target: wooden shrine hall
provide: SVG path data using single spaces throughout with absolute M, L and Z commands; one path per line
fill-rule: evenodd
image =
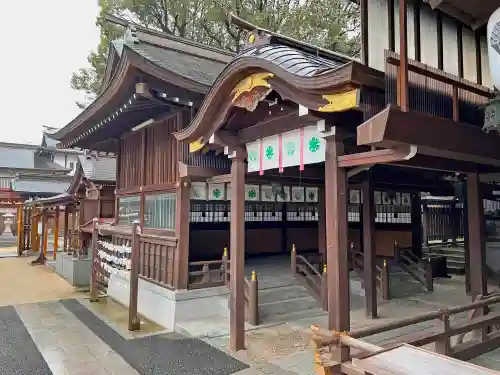
M 437 67 L 425 64 L 427 30 L 415 27 L 413 55 L 420 49 L 415 60 L 409 60 L 408 21 L 407 12 L 410 7 L 406 0 L 385 2 L 387 22 L 388 48 L 382 53 L 383 72 L 369 64 L 369 54 L 380 48 L 369 43 L 370 38 L 380 38 L 380 25 L 368 19 L 373 1 L 361 1 L 363 25 L 363 57 L 361 62 L 344 60 L 335 54 L 259 28 L 231 15 L 231 21 L 247 31 L 244 48 L 224 69 L 211 88 L 189 126 L 176 133 L 178 140 L 202 147 L 221 148 L 231 161 L 231 173 L 218 180 L 230 183 L 231 204 L 230 245 L 230 305 L 231 350 L 244 349 L 245 293 L 244 263 L 247 232 L 245 226 L 246 173 L 250 172 L 270 180 L 285 177 L 292 173 L 299 179 L 315 178 L 324 199 L 324 213 L 319 213 L 319 249 L 325 248 L 326 261 L 325 276 L 329 332 L 350 332 L 349 291 L 349 188 L 355 182 L 361 192 L 362 207 L 360 244 L 363 254 L 367 315 L 377 317 L 377 268 L 376 255 L 382 245 L 377 239 L 374 187 L 389 184 L 410 193 L 411 202 L 420 199 L 419 191 L 430 191 L 435 187 L 457 191 L 466 206 L 464 223 L 472 301 L 488 295 L 485 270 L 485 226 L 481 174 L 497 173 L 500 166 L 500 136 L 482 131 L 483 121 L 481 109 L 493 95 L 492 89 L 482 85 L 488 62 L 480 48 L 485 39 L 480 29 L 476 32 L 472 52 L 460 37 L 468 31 L 466 24 L 453 20 L 457 60 L 457 76 L 444 71 L 443 33 L 444 15 L 436 17 L 429 6 L 418 1 L 411 4 L 412 11 L 418 13 L 419 22 L 430 22 L 426 15 L 432 14 L 432 22 L 437 22 Z M 500 344 L 495 335 L 489 340 L 484 336 L 474 348 L 457 348 L 453 355 L 466 358 Z M 463 78 L 470 52 L 475 53 L 475 82 Z M 416 257 L 421 250 L 421 238 L 417 229 L 411 239 L 410 250 Z M 420 203 L 415 203 L 416 210 L 410 216 L 420 228 Z M 341 347 L 337 364 L 349 360 L 349 352 Z M 396 50 L 395 19 L 399 16 L 400 31 Z M 397 174 L 406 172 L 406 179 L 397 179 Z M 444 354 L 452 355 L 449 342 Z M 278 194 L 283 194 L 282 186 L 277 186 Z
M 451 212 L 461 203 L 464 214 L 461 219 L 453 219 L 454 238 L 464 237 L 468 276 L 472 300 L 488 295 L 485 276 L 483 199 L 489 187 L 480 182 L 480 176 L 500 170 L 499 136 L 482 132 L 482 109 L 494 92 L 480 83 L 487 69 L 480 47 L 485 38 L 481 33 L 473 43 L 475 79 L 470 80 L 470 44 L 456 42 L 458 60 L 464 62 L 456 75 L 442 70 L 449 61 L 440 58 L 434 69 L 427 61 L 434 48 L 426 46 L 425 27 L 415 28 L 423 38 L 413 38 L 421 56 L 410 61 L 405 31 L 396 50 L 395 15 L 403 14 L 399 24 L 406 29 L 406 12 L 396 11 L 394 2 L 387 1 L 387 21 L 388 47 L 377 57 L 368 35 L 382 35 L 378 29 L 369 33 L 367 2 L 362 0 L 363 56 L 361 62 L 259 28 L 233 16 L 230 21 L 247 31 L 245 45 L 237 56 L 202 45 L 151 30 L 108 16 L 108 21 L 127 27 L 122 41 L 112 43 L 101 96 L 69 124 L 53 135 L 63 146 L 117 153 L 117 163 L 115 224 L 105 226 L 94 220 L 92 244 L 94 262 L 93 281 L 100 280 L 108 287 L 108 296 L 130 307 L 129 329 L 137 329 L 137 312 L 171 329 L 184 315 L 215 314 L 215 307 L 225 305 L 216 298 L 227 295 L 226 281 L 229 276 L 230 347 L 233 351 L 245 348 L 245 309 L 255 312 L 256 304 L 251 301 L 257 279 L 247 280 L 243 274 L 246 255 L 291 251 L 292 269 L 314 273 L 320 280 L 323 302 L 328 312 L 329 330 L 350 332 L 348 263 L 362 262 L 367 315 L 377 317 L 377 293 L 380 265 L 402 254 L 418 263 L 422 257 L 422 193 L 454 197 Z M 429 5 L 418 2 L 420 20 L 439 22 Z M 319 264 L 301 261 L 301 250 L 319 249 Z M 480 350 L 497 342 L 485 332 Z M 454 21 L 456 41 L 461 29 L 466 36 L 469 28 Z M 349 360 L 347 350 L 342 349 L 338 363 Z M 487 300 L 474 303 L 473 309 L 493 302 Z M 445 354 L 458 354 L 444 344 Z M 212 288 L 202 297 L 199 288 Z M 409 7 L 404 0 L 400 1 L 400 10 Z M 425 273 L 424 279 L 432 281 L 432 274 Z
M 21 243 L 20 249 L 30 249 L 34 251 L 39 251 L 39 257 L 32 264 L 46 264 L 48 260 L 47 252 L 51 250 L 53 260 L 56 260 L 58 250 L 62 244 L 62 252 L 79 257 L 87 257 L 87 250 L 90 242 L 92 218 L 97 217 L 103 222 L 109 222 L 114 219 L 115 199 L 114 195 L 116 171 L 116 158 L 112 155 L 94 152 L 78 156 L 78 160 L 71 183 L 65 192 L 51 197 L 35 199 L 25 202 L 23 219 L 24 225 L 19 224 L 21 228 L 28 228 L 19 239 L 28 243 Z M 48 250 L 49 228 L 52 228 L 53 248 Z M 59 243 L 60 232 L 62 232 L 63 244 Z

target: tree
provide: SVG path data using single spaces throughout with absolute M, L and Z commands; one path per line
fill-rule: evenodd
M 110 42 L 122 36 L 124 32 L 119 27 L 104 21 L 105 14 L 109 13 L 167 33 L 236 52 L 240 48 L 243 31 L 230 24 L 225 12 L 230 11 L 250 22 L 266 29 L 352 56 L 357 56 L 359 52 L 359 12 L 356 4 L 348 0 L 99 0 L 101 11 L 96 23 L 101 28 L 101 39 L 96 51 L 91 53 L 88 58 L 89 67 L 80 69 L 72 75 L 71 87 L 78 91 L 83 91 L 89 103 L 99 94 L 106 65 L 108 51 Z M 76 103 L 82 108 L 88 103 Z

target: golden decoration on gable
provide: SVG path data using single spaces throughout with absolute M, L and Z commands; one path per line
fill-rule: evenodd
M 325 105 L 318 108 L 318 112 L 338 112 L 345 111 L 350 109 L 357 108 L 359 104 L 359 89 L 355 89 L 349 91 L 340 93 L 332 94 L 328 94 L 322 95 L 323 99 L 327 100 L 328 104 Z
M 231 92 L 233 105 L 247 110 L 251 112 L 255 110 L 259 102 L 263 100 L 272 90 L 271 86 L 267 81 L 267 79 L 274 77 L 274 74 L 266 72 L 267 73 L 256 73 L 249 76 L 239 83 L 236 86 Z

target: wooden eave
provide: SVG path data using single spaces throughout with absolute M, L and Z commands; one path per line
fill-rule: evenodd
M 388 106 L 387 108 L 366 122 L 357 127 L 357 145 L 381 147 L 395 150 L 410 147 L 416 147 L 416 155 L 407 161 L 401 160 L 398 164 L 404 166 L 412 166 L 433 169 L 433 160 L 438 164 L 444 160 L 448 160 L 448 170 L 454 170 L 469 172 L 471 168 L 480 171 L 486 168 L 489 172 L 500 169 L 500 137 L 484 133 L 480 128 L 441 117 L 415 112 L 404 112 L 395 106 Z
M 500 0 L 483 0 L 479 1 L 469 0 L 423 0 L 426 2 L 435 10 L 439 10 L 475 29 L 479 28 L 485 24 L 492 13 L 500 7 Z
M 64 143 L 85 132 L 120 106 L 130 95 L 130 89 L 136 84 L 136 73 L 140 72 L 148 74 L 162 81 L 179 87 L 188 91 L 204 94 L 209 91 L 209 86 L 200 82 L 189 79 L 178 75 L 163 68 L 148 60 L 125 45 L 122 54 L 119 64 L 109 84 L 99 96 L 79 115 L 67 125 L 56 133 L 50 135 L 62 143 Z
M 213 134 L 225 123 L 227 116 L 233 105 L 230 93 L 241 81 L 252 74 L 259 72 L 273 73 L 273 77 L 268 80 L 272 89 L 279 94 L 282 99 L 289 100 L 312 110 L 318 109 L 311 107 L 311 96 L 321 94 L 342 92 L 356 87 L 367 86 L 382 90 L 385 90 L 384 74 L 379 71 L 365 66 L 357 62 L 352 61 L 339 67 L 326 70 L 320 74 L 312 76 L 301 76 L 295 75 L 270 61 L 248 56 L 236 57 L 230 64 L 228 64 L 216 80 L 189 126 L 174 134 L 179 141 L 193 142 L 202 138 L 206 141 Z

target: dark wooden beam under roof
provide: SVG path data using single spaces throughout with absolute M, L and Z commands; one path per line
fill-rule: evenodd
M 395 106 L 390 106 L 357 128 L 357 145 L 367 145 L 380 147 L 395 148 L 412 145 L 417 147 L 419 155 L 425 155 L 433 157 L 453 160 L 481 165 L 485 165 L 500 169 L 500 157 L 498 151 L 500 147 L 500 137 L 486 134 L 476 127 L 444 118 L 420 113 L 403 112 Z
M 483 0 L 479 1 L 469 0 L 423 0 L 426 2 L 435 10 L 439 10 L 464 23 L 472 27 L 473 29 L 477 29 L 485 24 L 492 13 L 500 7 L 500 0 Z

